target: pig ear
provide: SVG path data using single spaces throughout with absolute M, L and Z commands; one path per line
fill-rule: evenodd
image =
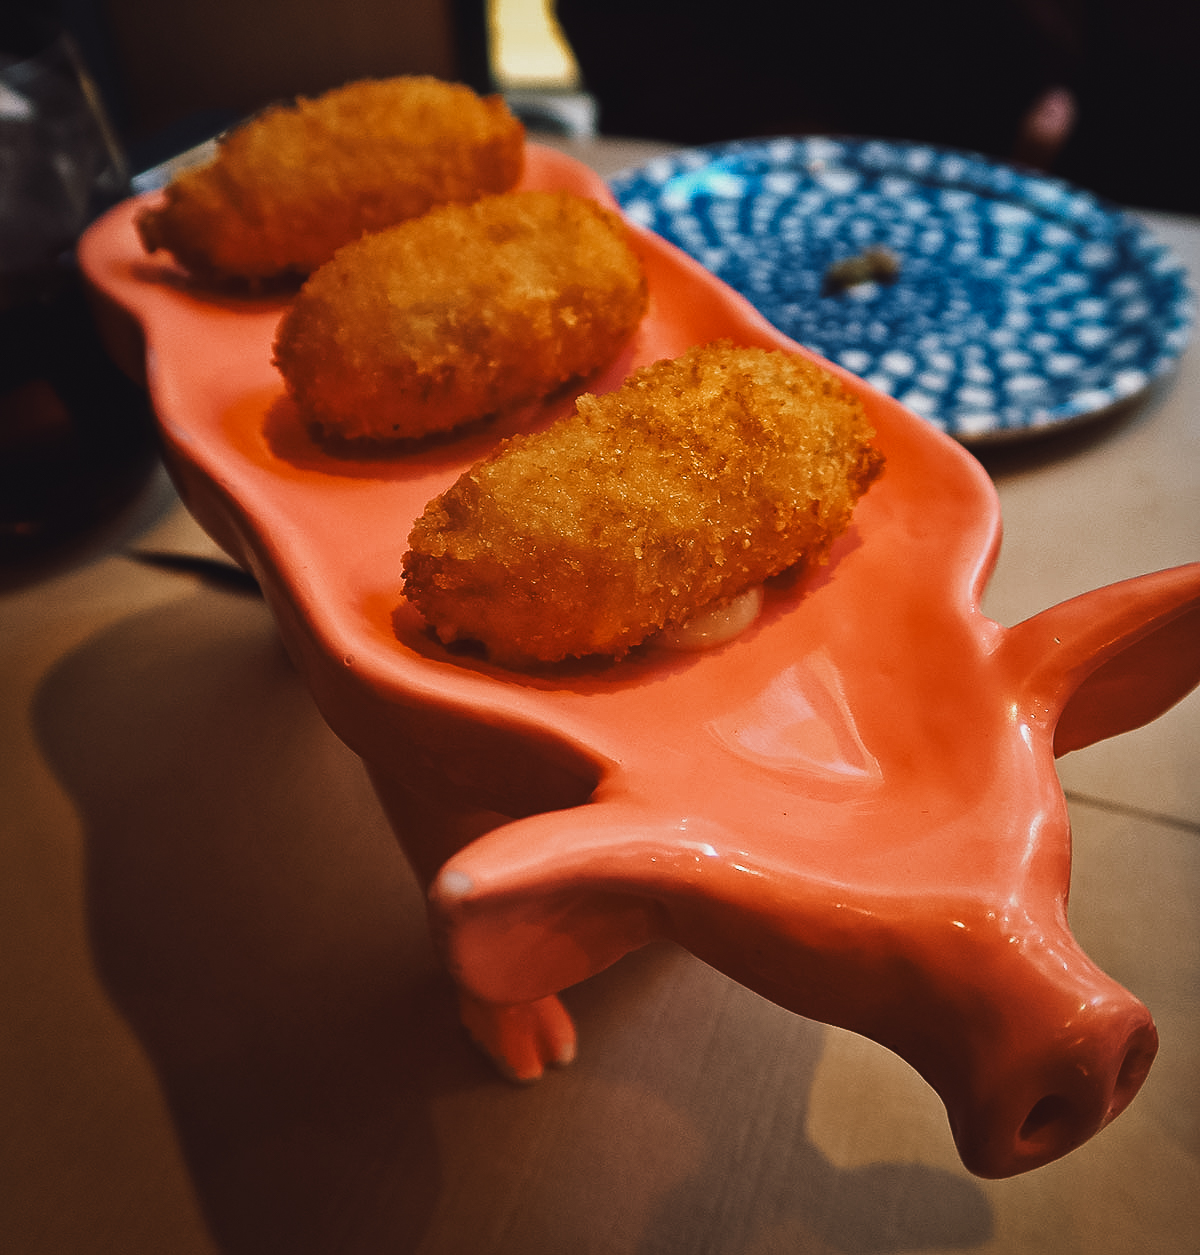
M 461 986 L 488 1002 L 529 1002 L 559 991 L 601 971 L 627 953 L 662 935 L 662 908 L 647 881 L 660 877 L 656 855 L 662 851 L 664 834 L 647 829 L 646 815 L 595 802 L 569 810 L 535 815 L 492 830 L 450 858 L 430 887 L 431 923 L 436 942 L 452 975 Z
M 1054 751 L 1057 756 L 1141 726 L 1157 718 L 1200 683 L 1200 562 L 1113 584 L 1065 602 L 1023 622 L 1007 632 L 1001 649 L 1027 678 L 1027 692 L 1055 726 Z

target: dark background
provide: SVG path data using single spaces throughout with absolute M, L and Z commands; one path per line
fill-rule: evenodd
M 823 0 L 821 4 L 775 0 L 557 0 L 555 10 L 599 107 L 601 133 L 693 144 L 775 133 L 866 134 L 934 142 L 1041 165 L 1113 200 L 1142 207 L 1200 213 L 1200 177 L 1193 139 L 1200 112 L 1200 4 L 1187 0 Z M 136 169 L 278 98 L 318 92 L 357 76 L 418 72 L 457 78 L 483 90 L 489 87 L 485 0 L 22 0 L 6 0 L 4 10 L 25 6 L 56 15 L 77 35 Z M 1021 133 L 1031 107 L 1052 87 L 1067 87 L 1075 104 L 1075 125 L 1047 153 L 1031 152 Z

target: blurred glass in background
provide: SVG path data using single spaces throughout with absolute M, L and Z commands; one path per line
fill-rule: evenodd
M 82 230 L 100 213 L 128 193 L 128 171 L 98 96 L 73 40 L 51 23 L 7 10 L 0 17 L 0 560 L 8 567 L 45 554 L 127 502 L 153 465 L 152 430 L 145 393 L 112 364 L 100 343 L 75 263 L 74 246 Z

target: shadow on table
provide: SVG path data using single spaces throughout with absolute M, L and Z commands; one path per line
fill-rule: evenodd
M 1114 404 L 1101 413 L 1085 416 L 1056 428 L 973 447 L 972 451 L 993 479 L 998 481 L 1029 471 L 1036 470 L 1086 454 L 1101 445 L 1134 433 L 1140 425 L 1152 422 L 1171 381 L 1167 379 L 1157 382 L 1136 397 Z
M 375 1252 L 648 1252 L 757 1249 L 786 1231 L 789 1250 L 870 1252 L 971 1247 L 991 1237 L 992 1216 L 983 1190 L 971 1179 L 926 1167 L 881 1164 L 851 1172 L 834 1168 L 805 1137 L 805 1114 L 826 1030 L 772 1006 L 674 949 L 654 946 L 567 995 L 581 1026 L 581 1060 L 528 1090 L 502 1084 L 463 1038 L 427 937 L 421 895 L 394 843 L 359 761 L 328 730 L 283 654 L 261 601 L 229 592 L 206 591 L 131 617 L 88 641 L 48 676 L 36 700 L 36 729 L 46 756 L 78 808 L 86 831 L 88 919 L 96 965 L 114 1002 L 135 1030 L 159 1076 L 214 1241 L 232 1255 Z

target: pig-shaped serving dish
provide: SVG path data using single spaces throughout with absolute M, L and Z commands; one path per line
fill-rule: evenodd
M 699 653 L 644 647 L 619 663 L 581 663 L 525 675 L 440 646 L 401 596 L 400 567 L 412 519 L 464 469 L 513 429 L 541 425 L 573 404 L 571 396 L 402 455 L 340 460 L 314 445 L 290 405 L 270 355 L 283 300 L 227 300 L 193 289 L 168 260 L 144 253 L 134 231 L 137 201 L 119 206 L 89 231 L 80 251 L 117 355 L 147 375 L 171 470 L 186 505 L 215 540 L 259 580 L 283 639 L 330 726 L 365 762 L 400 841 L 429 890 L 431 924 L 473 1035 L 509 1074 L 528 1079 L 574 1055 L 574 1030 L 556 994 L 654 939 L 671 939 L 750 988 L 798 1013 L 869 1036 L 904 1057 L 942 1096 L 963 1163 L 978 1175 L 1005 1176 L 1044 1164 L 1090 1138 L 1133 1099 L 1156 1054 L 1156 1031 L 1146 1007 L 1089 962 L 1066 925 L 1071 834 L 1053 757 L 1154 719 L 1200 680 L 1200 562 L 1089 593 L 1006 630 L 979 610 L 1001 536 L 997 498 L 983 470 L 959 445 L 854 377 L 888 462 L 827 563 L 771 582 L 760 620 L 733 642 Z M 653 295 L 645 323 L 622 357 L 587 387 L 605 391 L 635 367 L 713 338 L 796 350 L 739 297 L 661 239 L 636 231 Z M 525 183 L 613 200 L 596 175 L 554 151 L 530 146 Z

